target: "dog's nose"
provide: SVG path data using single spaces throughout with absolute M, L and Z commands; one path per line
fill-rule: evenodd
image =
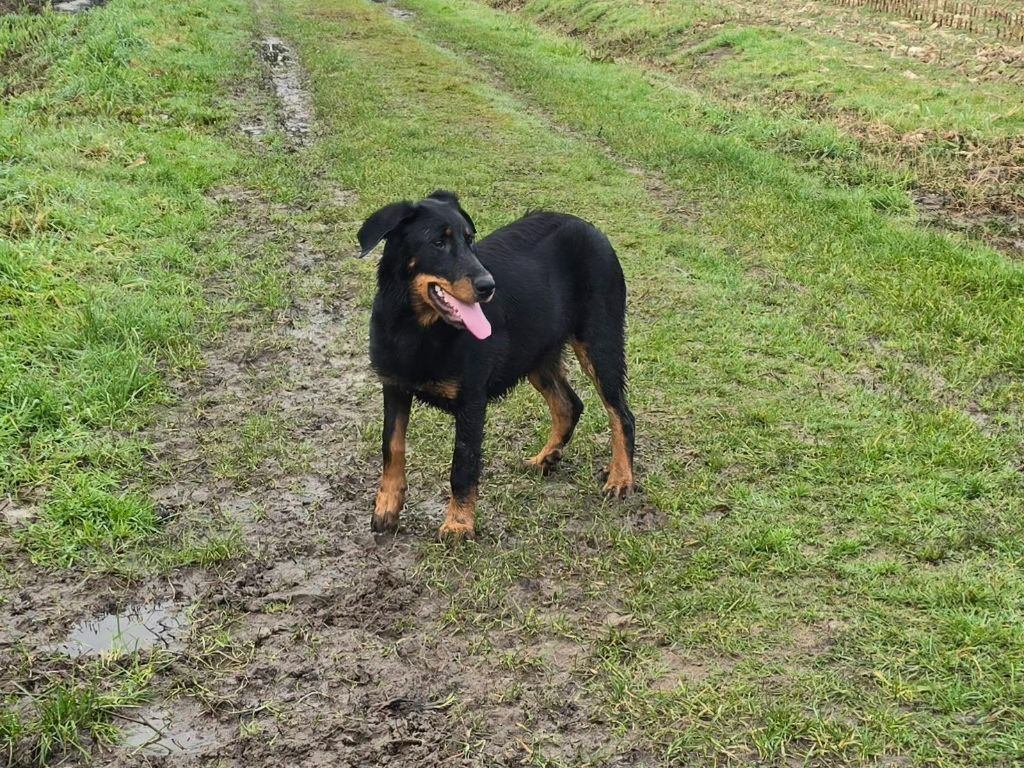
M 477 300 L 482 303 L 486 303 L 492 299 L 495 291 L 495 283 L 493 277 L 489 274 L 485 274 L 474 279 L 473 284 L 476 294 Z

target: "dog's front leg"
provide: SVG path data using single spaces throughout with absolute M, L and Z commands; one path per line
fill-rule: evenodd
M 393 386 L 383 385 L 384 419 L 382 439 L 383 471 L 370 528 L 375 532 L 395 532 L 398 527 L 399 515 L 404 503 L 407 486 L 405 471 L 406 432 L 411 404 L 411 394 Z
M 468 393 L 463 389 L 456 412 L 456 432 L 451 475 L 451 497 L 445 520 L 438 533 L 440 539 L 470 539 L 475 537 L 475 509 L 478 492 L 483 434 L 486 410 L 486 396 Z

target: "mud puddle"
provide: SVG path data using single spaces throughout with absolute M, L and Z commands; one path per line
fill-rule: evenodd
M 66 0 L 63 2 L 56 2 L 51 5 L 55 12 L 70 14 L 80 13 L 105 4 L 106 0 Z
M 133 606 L 121 612 L 110 613 L 80 622 L 72 627 L 65 641 L 52 647 L 52 651 L 75 658 L 83 656 L 122 652 L 129 653 L 152 649 L 181 650 L 190 624 L 179 607 L 169 602 L 150 606 Z
M 306 146 L 310 140 L 313 111 L 308 93 L 302 83 L 303 73 L 296 56 L 290 46 L 276 36 L 268 35 L 261 40 L 259 46 L 261 58 L 268 64 L 273 88 L 280 105 L 280 118 L 290 142 L 295 146 Z M 253 125 L 248 127 L 252 135 L 258 135 L 263 126 Z
M 390 0 L 372 0 L 374 3 L 388 6 L 388 13 L 397 19 L 405 21 L 410 21 L 415 19 L 416 15 L 414 12 L 392 6 Z
M 164 757 L 198 755 L 218 745 L 221 741 L 216 733 L 194 721 L 200 716 L 198 706 L 188 702 L 176 702 L 164 706 L 152 707 L 132 713 L 130 721 L 126 715 L 121 718 L 129 723 L 121 729 L 120 749 L 129 753 Z

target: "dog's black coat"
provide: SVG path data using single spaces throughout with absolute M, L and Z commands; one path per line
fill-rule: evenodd
M 565 378 L 561 361 L 564 347 L 572 342 L 584 368 L 594 380 L 614 422 L 618 418 L 630 465 L 629 489 L 632 485 L 633 419 L 625 399 L 626 370 L 624 348 L 626 286 L 617 255 L 606 237 L 594 226 L 574 216 L 548 212 L 530 213 L 473 244 L 474 225 L 454 195 L 440 190 L 419 203 L 398 202 L 373 214 L 360 231 L 359 238 L 365 254 L 384 238 L 387 242 L 378 269 L 378 292 L 373 305 L 370 339 L 370 361 L 383 382 L 385 411 L 384 452 L 386 473 L 396 421 L 407 420 L 411 396 L 456 415 L 456 440 L 451 477 L 453 503 L 475 498 L 487 401 L 503 396 L 527 376 L 555 408 L 569 403 L 572 423 L 555 424 L 563 434 L 552 437 L 561 446 L 570 438 L 583 406 Z M 494 297 L 481 306 L 493 329 L 488 339 L 476 339 L 468 330 L 446 323 L 441 312 L 435 321 L 415 285 L 430 284 L 435 277 L 443 285 L 471 288 L 475 299 Z M 374 515 L 374 529 L 394 529 L 398 511 L 383 516 Z

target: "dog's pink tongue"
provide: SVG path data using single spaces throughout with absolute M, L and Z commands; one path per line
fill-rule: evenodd
M 484 314 L 479 303 L 467 304 L 450 295 L 448 297 L 457 308 L 461 319 L 469 332 L 479 340 L 488 338 L 492 331 L 490 323 Z

